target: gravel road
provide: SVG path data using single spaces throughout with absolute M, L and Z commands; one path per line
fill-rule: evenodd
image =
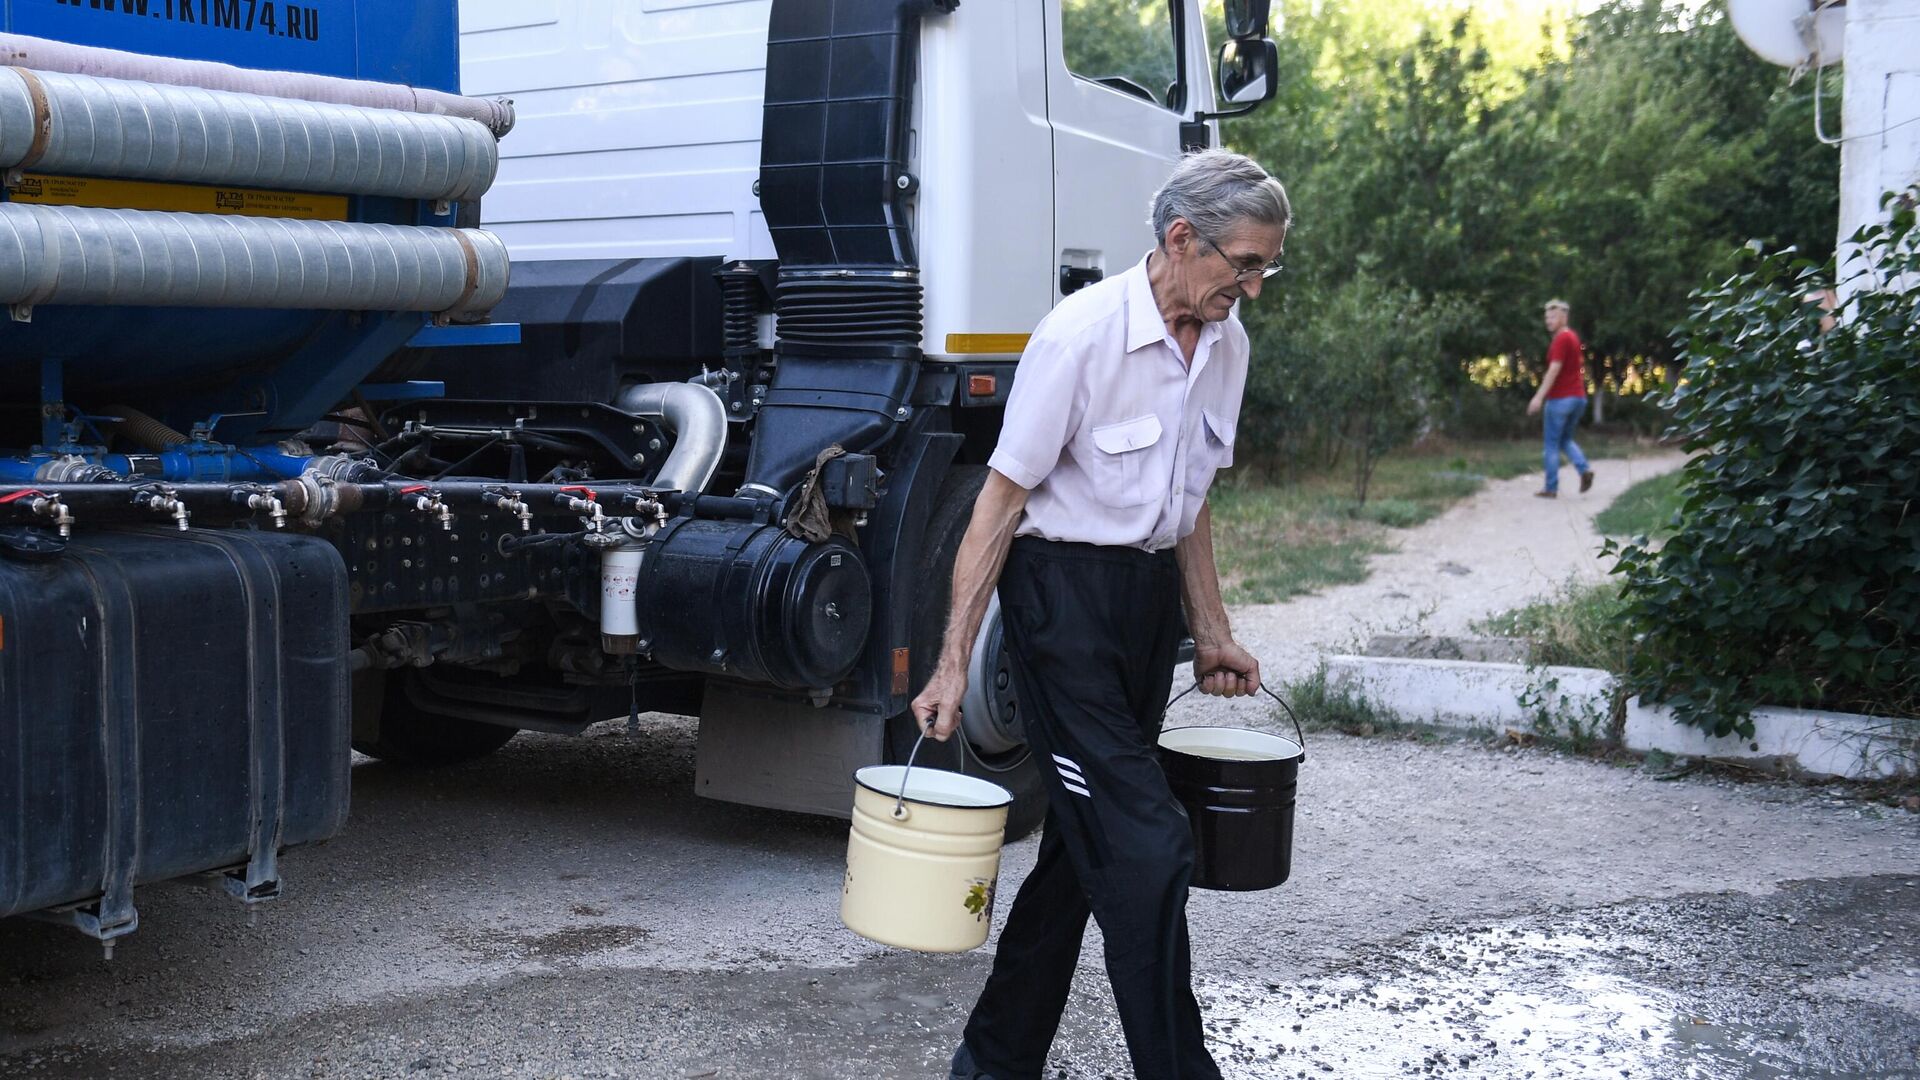
M 141 928 L 106 962 L 97 944 L 48 924 L 0 920 L 0 1077 L 940 1077 L 991 952 L 927 958 L 866 943 L 836 922 L 845 823 L 706 802 L 692 794 L 694 723 L 650 715 L 633 737 L 613 723 L 574 739 L 524 734 L 488 760 L 429 774 L 358 764 L 353 819 L 343 837 L 286 855 L 287 896 L 249 915 L 204 887 L 178 883 L 140 890 Z M 1920 817 L 1831 790 L 1697 775 L 1675 780 L 1542 750 L 1316 736 L 1303 774 L 1293 880 L 1259 894 L 1195 893 L 1190 910 L 1202 1001 L 1222 1065 L 1231 1077 L 1920 1077 Z M 1526 480 L 1501 483 L 1407 536 L 1368 582 L 1282 605 L 1236 610 L 1237 626 L 1276 670 L 1307 664 L 1315 651 L 1429 611 L 1426 626 L 1449 629 L 1580 573 L 1595 541 L 1584 520 L 1634 476 L 1674 462 L 1603 462 L 1595 495 L 1547 503 L 1527 497 Z M 1092 940 L 1049 1077 L 1129 1076 Z M 1260 706 L 1188 700 L 1181 715 L 1267 724 Z M 1009 845 L 1002 874 L 1010 889 L 1032 864 L 1034 840 Z

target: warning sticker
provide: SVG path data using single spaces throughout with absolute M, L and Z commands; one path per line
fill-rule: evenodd
M 79 177 L 51 176 L 28 173 L 9 193 L 10 200 L 24 203 L 319 220 L 347 220 L 348 199 L 344 196 Z

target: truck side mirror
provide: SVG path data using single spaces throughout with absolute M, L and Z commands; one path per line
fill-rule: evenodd
M 1218 70 L 1222 100 L 1230 104 L 1251 105 L 1271 99 L 1277 92 L 1278 49 L 1271 39 L 1255 40 L 1229 40 L 1221 46 L 1218 56 Z
M 1266 36 L 1271 0 L 1225 0 L 1224 5 L 1226 31 L 1229 37 L 1236 40 L 1260 38 Z

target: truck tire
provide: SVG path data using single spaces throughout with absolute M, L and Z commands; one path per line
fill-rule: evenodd
M 384 687 L 374 699 L 379 712 L 375 724 L 363 726 L 356 717 L 353 750 L 395 765 L 426 768 L 450 765 L 482 757 L 501 748 L 518 733 L 516 728 L 452 716 L 419 708 L 408 695 L 409 683 L 418 677 L 411 668 L 385 674 Z M 368 726 L 378 733 L 367 739 L 358 735 Z
M 918 578 L 927 588 L 916 608 L 910 642 L 911 687 L 916 695 L 929 679 L 938 658 L 951 603 L 951 584 L 954 561 L 988 471 L 984 466 L 953 466 L 941 487 L 928 525 L 918 564 Z M 1025 745 L 995 753 L 985 751 L 958 733 L 943 744 L 929 739 L 921 748 L 916 763 L 977 776 L 1006 787 L 1014 796 L 1006 827 L 1007 840 L 1025 837 L 1039 827 L 1046 815 L 1047 797 L 1037 765 Z M 911 710 L 890 720 L 887 732 L 888 761 L 895 764 L 905 763 L 918 734 Z M 999 666 L 990 658 L 981 658 L 989 669 Z

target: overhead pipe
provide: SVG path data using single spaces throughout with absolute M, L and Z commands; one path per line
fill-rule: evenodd
M 0 305 L 56 304 L 422 312 L 471 317 L 488 312 L 504 295 L 508 281 L 508 252 L 497 236 L 479 230 L 0 203 Z
M 654 481 L 654 487 L 696 494 L 703 493 L 722 460 L 728 437 L 727 410 L 717 395 L 702 383 L 654 382 L 634 385 L 620 392 L 614 406 L 631 414 L 659 421 L 674 435 L 674 445 Z
M 57 41 L 20 34 L 0 33 L 0 65 L 31 68 L 37 71 L 99 76 L 319 102 L 387 109 L 431 115 L 461 117 L 482 123 L 499 139 L 514 127 L 515 114 L 511 101 L 476 98 L 409 86 L 301 73 L 257 70 L 211 61 L 177 59 Z
M 715 392 L 702 383 L 664 382 L 641 383 L 624 389 L 615 400 L 617 409 L 658 421 L 673 434 L 674 446 L 652 482 L 655 488 L 678 491 L 696 500 L 710 481 L 723 456 L 728 435 L 726 409 Z M 600 623 L 602 649 L 610 654 L 631 655 L 639 649 L 638 584 L 647 545 L 659 522 L 629 516 L 621 522 L 625 541 L 602 551 Z
M 298 478 L 273 482 L 166 482 L 150 479 L 28 483 L 18 480 L 0 483 L 0 510 L 31 521 L 51 515 L 54 505 L 72 521 L 120 524 L 153 520 L 161 510 L 182 522 L 205 519 L 225 523 L 267 510 L 312 527 L 339 516 L 365 511 L 413 512 L 448 527 L 462 514 L 496 511 L 517 517 L 528 532 L 533 521 L 562 519 L 586 522 L 585 531 L 614 541 L 614 521 L 620 515 L 648 513 L 656 517 L 676 510 L 684 498 L 640 485 L 519 484 L 496 480 L 428 481 L 400 478 L 380 480 L 334 479 L 334 474 L 357 475 L 355 463 L 343 458 L 319 458 Z
M 70 175 L 209 184 L 429 200 L 466 200 L 480 197 L 492 184 L 499 166 L 498 142 L 484 124 L 469 119 L 54 72 L 0 67 L 0 168 Z

